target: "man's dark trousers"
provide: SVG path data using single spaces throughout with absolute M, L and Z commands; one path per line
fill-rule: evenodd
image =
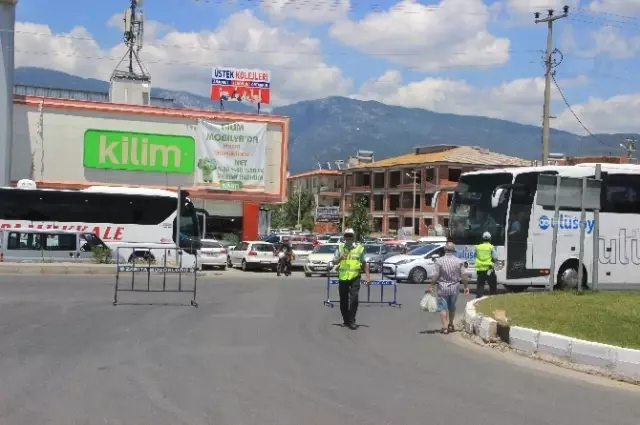
M 495 271 L 492 271 L 492 275 L 488 275 L 488 271 L 477 271 L 476 298 L 480 298 L 484 296 L 484 287 L 487 282 L 489 286 L 489 291 L 490 295 L 497 295 L 497 281 Z
M 344 325 L 355 325 L 355 319 L 358 306 L 361 276 L 358 276 L 351 280 L 339 280 L 339 286 L 340 308 L 343 319 Z

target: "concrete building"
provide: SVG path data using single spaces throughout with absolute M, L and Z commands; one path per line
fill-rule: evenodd
M 402 227 L 411 227 L 414 213 L 414 201 L 416 222 L 414 229 L 415 234 L 426 235 L 429 229 L 438 224 L 448 227 L 448 207 L 451 202 L 451 194 L 441 193 L 437 211 L 430 207 L 435 192 L 442 188 L 455 187 L 462 173 L 480 169 L 514 166 L 531 166 L 531 161 L 495 153 L 479 147 L 448 145 L 436 145 L 417 148 L 411 153 L 405 155 L 357 165 L 343 171 L 343 194 L 341 204 L 341 211 L 350 211 L 357 197 L 364 197 L 374 218 L 374 232 L 383 234 L 394 233 Z M 416 196 L 413 200 L 414 187 Z
M 11 146 L 10 179 L 13 186 L 21 179 L 32 179 L 42 188 L 78 189 L 94 185 L 138 186 L 174 190 L 180 187 L 189 191 L 196 206 L 207 211 L 207 232 L 212 233 L 241 233 L 244 240 L 257 238 L 261 204 L 284 202 L 286 198 L 286 171 L 289 128 L 289 117 L 182 109 L 70 99 L 15 95 L 13 113 L 13 142 Z M 202 183 L 200 166 L 198 158 L 202 155 L 197 127 L 201 120 L 222 124 L 267 123 L 264 139 L 264 187 L 259 190 L 245 187 L 225 188 Z M 133 141 L 126 148 L 120 139 L 138 137 L 142 144 L 134 165 Z
M 341 205 L 342 187 L 343 182 L 342 171 L 338 170 L 333 170 L 320 169 L 293 175 L 288 177 L 287 190 L 288 197 L 295 197 L 298 192 L 298 190 L 314 194 L 315 204 L 321 207 L 328 206 L 338 207 Z M 316 223 L 314 231 L 320 233 L 336 231 L 338 223 Z

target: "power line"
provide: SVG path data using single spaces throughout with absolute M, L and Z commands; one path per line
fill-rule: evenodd
M 566 98 L 563 92 L 555 78 L 555 75 L 552 74 L 551 76 L 554 83 L 564 102 L 568 109 L 585 131 L 591 136 L 604 146 L 611 147 L 611 146 L 607 144 L 603 141 L 596 135 L 588 129 L 584 123 L 579 118 Z
M 607 12 L 597 12 L 578 7 L 576 10 L 583 14 L 590 15 L 594 17 L 596 17 L 596 15 L 605 15 L 630 20 L 640 20 L 638 17 L 634 17 Z
M 402 4 L 397 4 L 392 6 L 366 2 L 359 3 L 351 1 L 349 6 L 345 7 L 339 0 L 329 0 L 325 1 L 315 0 L 307 0 L 291 1 L 283 5 L 280 0 L 192 0 L 196 3 L 221 5 L 225 4 L 229 6 L 240 7 L 239 5 L 243 3 L 251 4 L 250 8 L 276 9 L 283 10 L 326 11 L 332 12 L 343 11 L 345 12 L 367 10 L 374 13 L 395 12 L 400 12 L 404 14 L 419 14 L 425 12 L 435 12 L 446 11 L 452 13 L 453 11 L 434 5 L 417 4 L 408 6 L 411 7 L 419 6 L 420 10 L 408 10 L 406 6 Z M 484 12 L 454 11 L 458 15 L 470 15 L 487 16 L 492 13 L 488 10 Z
M 15 52 L 19 52 L 36 56 L 51 56 L 70 57 L 95 60 L 107 60 L 112 61 L 121 59 L 120 57 L 108 56 L 95 56 L 81 55 L 73 53 L 49 52 L 32 51 L 19 49 L 14 49 Z M 263 67 L 267 66 L 272 69 L 289 69 L 310 70 L 340 68 L 336 65 L 325 64 L 321 66 L 293 66 L 273 64 L 266 64 L 263 62 L 252 64 L 245 64 L 242 66 L 253 67 Z M 209 63 L 159 60 L 149 60 L 145 59 L 144 63 L 151 63 L 174 66 L 191 66 L 211 68 L 215 65 Z M 502 61 L 497 63 L 470 65 L 444 65 L 437 68 L 441 69 L 483 68 L 492 68 L 503 65 Z M 421 67 L 411 67 L 403 66 L 403 69 L 415 71 L 422 71 Z M 536 63 L 530 60 L 529 64 Z
M 186 48 L 192 48 L 195 50 L 240 52 L 262 54 L 295 55 L 308 55 L 353 56 L 353 52 L 316 52 L 300 51 L 278 50 L 263 50 L 235 48 L 229 48 L 202 46 L 193 44 L 145 43 L 146 46 L 173 48 L 180 48 L 182 51 Z M 42 33 L 18 30 L 13 30 L 14 34 L 23 35 L 40 36 L 44 37 L 66 39 L 91 42 L 99 44 L 99 41 L 92 37 L 83 37 L 73 36 L 66 34 L 60 34 Z M 374 52 L 370 53 L 365 53 L 369 56 L 411 57 L 416 56 L 421 56 L 425 53 L 419 52 L 410 53 L 408 52 Z M 505 52 L 511 54 L 530 53 L 535 53 L 539 50 L 529 49 L 524 50 L 509 50 Z M 447 52 L 447 54 L 456 55 L 468 55 L 470 52 Z

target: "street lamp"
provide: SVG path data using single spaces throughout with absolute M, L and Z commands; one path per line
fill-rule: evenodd
M 415 232 L 416 217 L 416 188 L 418 176 L 417 170 L 413 170 L 411 174 L 407 173 L 405 173 L 407 177 L 411 178 L 413 181 L 413 192 L 412 215 L 412 231 L 415 235 L 416 231 Z

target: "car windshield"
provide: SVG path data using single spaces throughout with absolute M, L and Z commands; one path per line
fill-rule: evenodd
M 365 253 L 373 254 L 377 254 L 380 252 L 381 248 L 381 246 L 379 245 L 365 245 Z
M 497 186 L 512 183 L 514 176 L 510 173 L 493 173 L 487 174 L 463 175 L 454 194 L 450 212 L 450 235 L 454 243 L 460 245 L 469 245 L 479 243 L 483 233 L 488 231 L 492 236 L 492 245 L 504 245 L 504 234 L 507 216 L 508 198 L 496 208 L 492 208 L 491 199 L 493 192 Z
M 312 251 L 314 247 L 313 246 L 312 244 L 302 243 L 294 243 L 296 244 L 292 244 L 292 249 L 296 251 Z
M 324 254 L 332 254 L 337 250 L 338 246 L 336 245 L 318 245 L 313 251 L 313 253 Z
M 423 245 L 415 248 L 407 253 L 407 255 L 425 255 L 429 253 L 431 251 L 439 247 L 438 246 L 437 244 L 426 244 L 428 245 Z

